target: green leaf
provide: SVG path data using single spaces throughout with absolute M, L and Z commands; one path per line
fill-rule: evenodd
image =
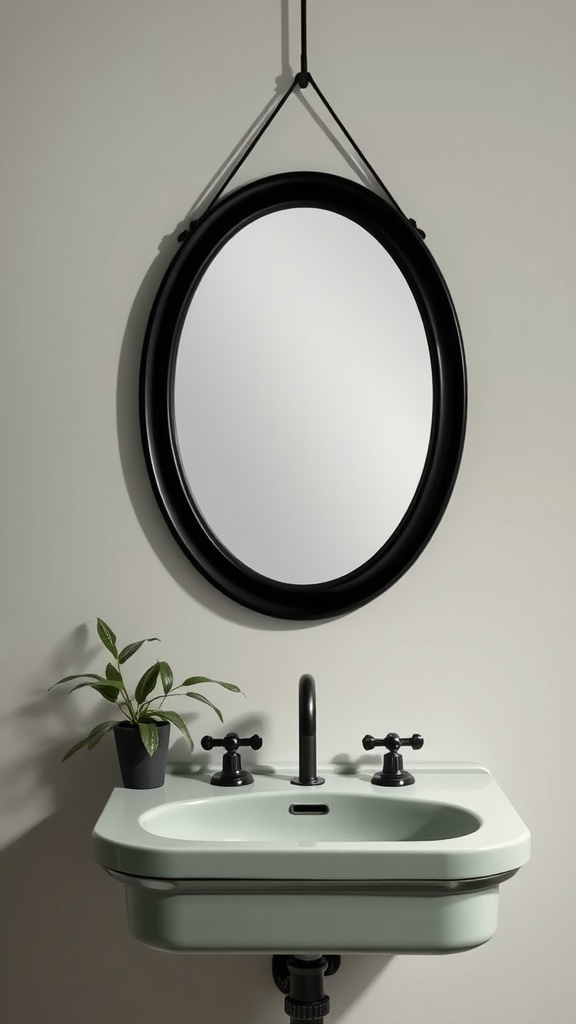
M 190 698 L 195 699 L 211 707 L 217 715 L 221 722 L 223 722 L 223 717 L 219 709 L 207 698 L 203 694 L 197 693 L 189 693 L 185 695 Z
M 149 695 L 155 688 L 160 670 L 160 664 L 158 662 L 145 671 L 138 683 L 135 692 L 135 698 L 138 704 L 143 703 Z
M 80 688 L 89 687 L 93 689 L 110 702 L 115 703 L 118 699 L 121 688 L 120 684 L 112 681 L 106 681 L 97 683 L 83 682 L 78 684 L 69 691 L 71 693 Z
M 237 685 L 217 680 L 212 680 L 210 681 L 224 688 L 229 691 L 237 693 L 242 693 L 244 696 L 243 692 Z
M 99 742 L 108 731 L 118 724 L 115 720 L 98 724 L 89 734 L 70 748 L 66 753 L 62 759 L 62 763 L 84 746 L 87 746 L 90 750 Z
M 142 722 L 144 721 L 138 723 L 139 732 L 144 746 L 147 752 L 150 757 L 154 754 L 158 746 L 158 730 L 154 722 Z
M 118 657 L 118 652 L 116 646 L 116 636 L 110 628 L 101 618 L 97 618 L 97 632 L 101 641 L 107 650 L 117 659 Z
M 79 674 L 67 676 L 59 680 L 47 689 L 49 690 L 58 685 L 71 681 L 78 679 L 93 679 L 102 682 L 106 682 L 105 678 L 97 674 L 91 673 L 81 673 Z
M 129 644 L 120 651 L 118 658 L 119 663 L 122 664 L 134 655 L 140 648 L 146 642 L 158 641 L 158 638 L 147 638 L 147 639 Z
M 187 727 L 180 715 L 174 712 L 162 711 L 154 712 L 155 717 L 165 721 L 167 721 L 174 725 L 182 732 L 188 743 L 190 751 L 193 751 L 193 742 Z
M 165 694 L 168 694 L 173 685 L 173 674 L 171 669 L 167 662 L 163 661 L 159 663 L 160 680 Z
M 223 687 L 233 692 L 242 692 L 239 687 L 234 684 L 229 683 L 203 676 L 193 676 L 185 680 L 180 686 L 185 687 L 198 685 L 204 683 L 214 683 Z
M 108 663 L 106 667 L 106 679 L 117 682 L 123 683 L 122 675 L 116 667 L 112 663 Z

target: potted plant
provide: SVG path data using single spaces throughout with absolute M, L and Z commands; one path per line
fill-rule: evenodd
M 181 693 L 210 707 L 223 722 L 222 713 L 206 696 L 195 689 L 201 684 L 214 683 L 236 693 L 241 692 L 236 685 L 200 675 L 192 676 L 175 686 L 171 668 L 166 661 L 157 661 L 142 674 L 131 697 L 128 692 L 123 675 L 123 665 L 146 643 L 155 641 L 159 638 L 149 638 L 128 644 L 119 650 L 115 633 L 102 619 L 97 618 L 97 633 L 104 647 L 114 660 L 107 663 L 104 675 L 89 673 L 67 676 L 57 681 L 53 686 L 79 680 L 69 692 L 88 686 L 97 692 L 107 701 L 116 705 L 124 716 L 124 721 L 112 720 L 101 722 L 66 752 L 62 760 L 66 760 L 83 747 L 92 750 L 113 729 L 124 786 L 128 788 L 156 788 L 164 784 L 170 725 L 175 725 L 183 734 L 191 750 L 193 745 L 189 730 L 179 714 L 163 709 L 164 702 L 170 696 Z M 161 692 L 154 694 L 160 684 Z

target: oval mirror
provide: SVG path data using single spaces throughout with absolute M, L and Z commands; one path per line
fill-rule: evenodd
M 394 583 L 417 558 L 439 522 L 451 492 L 459 465 L 465 428 L 466 390 L 464 357 L 458 323 L 445 282 L 415 226 L 380 196 L 349 180 L 313 172 L 278 175 L 241 188 L 216 204 L 193 228 L 169 268 L 154 303 L 147 330 L 141 370 L 141 423 L 147 464 L 158 502 L 177 540 L 196 567 L 224 593 L 250 608 L 282 618 L 326 618 L 362 605 Z

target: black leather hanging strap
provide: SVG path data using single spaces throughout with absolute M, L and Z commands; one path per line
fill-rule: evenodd
M 259 129 L 211 199 L 202 216 L 204 217 L 220 197 L 253 150 L 297 86 L 303 90 L 310 84 L 316 94 L 372 177 L 394 208 L 413 225 L 423 239 L 425 235 L 412 218 L 407 218 L 385 184 L 344 125 L 322 92 L 308 69 L 307 36 L 307 0 L 300 0 L 301 6 L 301 62 L 300 71 L 296 73 L 290 85 Z M 187 237 L 189 232 L 185 231 L 179 237 L 179 241 Z M 194 220 L 190 225 L 191 230 L 194 226 Z

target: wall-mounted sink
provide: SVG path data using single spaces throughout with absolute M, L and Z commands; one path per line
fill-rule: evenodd
M 153 947 L 177 951 L 340 953 L 350 952 L 445 953 L 471 948 L 488 940 L 496 931 L 499 887 L 529 859 L 530 834 L 488 771 L 477 765 L 428 764 L 411 767 L 417 783 L 407 788 L 385 789 L 371 785 L 372 772 L 341 773 L 336 766 L 322 769 L 325 785 L 303 789 L 290 785 L 295 769 L 254 769 L 255 784 L 232 791 L 210 786 L 211 772 L 175 765 L 161 790 L 114 790 L 94 830 L 95 860 L 126 885 L 129 925 L 136 938 Z

